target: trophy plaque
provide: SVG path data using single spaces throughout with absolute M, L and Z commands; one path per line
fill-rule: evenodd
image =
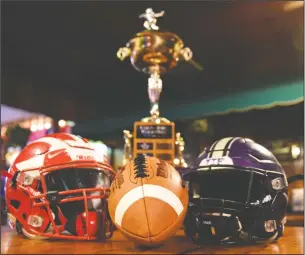
M 159 30 L 157 23 L 157 18 L 162 17 L 165 12 L 155 13 L 152 8 L 148 8 L 145 13 L 140 15 L 139 18 L 144 18 L 144 31 L 138 33 L 127 42 L 126 47 L 120 48 L 117 53 L 117 57 L 122 61 L 128 57 L 132 65 L 136 70 L 150 75 L 148 79 L 148 94 L 151 105 L 150 116 L 134 123 L 134 129 L 132 134 L 129 130 L 124 130 L 124 139 L 125 139 L 123 164 L 125 164 L 130 160 L 140 153 L 156 157 L 178 167 L 188 167 L 183 157 L 184 141 L 180 133 L 175 133 L 175 123 L 165 118 L 160 116 L 159 105 L 159 100 L 162 89 L 162 82 L 161 75 L 174 68 L 180 61 L 186 61 L 194 65 L 196 68 L 201 69 L 199 65 L 192 60 L 192 52 L 188 47 L 184 47 L 183 40 L 173 33 Z

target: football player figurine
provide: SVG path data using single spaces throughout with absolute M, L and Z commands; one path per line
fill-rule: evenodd
M 144 23 L 144 27 L 148 30 L 159 30 L 159 27 L 155 24 L 157 23 L 157 19 L 155 18 L 161 17 L 163 16 L 165 12 L 164 11 L 158 12 L 160 13 L 155 13 L 152 8 L 148 8 L 145 13 L 140 15 L 139 18 L 144 18 L 147 20 Z

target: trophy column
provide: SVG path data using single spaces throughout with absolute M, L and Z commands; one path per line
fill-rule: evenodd
M 162 81 L 159 74 L 157 73 L 152 73 L 149 79 L 148 80 L 148 93 L 151 105 L 151 108 L 150 113 L 152 117 L 155 121 L 160 114 L 159 109 L 159 100 L 162 89 Z

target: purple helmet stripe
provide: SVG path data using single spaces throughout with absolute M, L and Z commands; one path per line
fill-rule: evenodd
M 232 139 L 229 144 L 225 155 L 224 153 L 224 156 L 229 156 L 231 148 L 235 141 L 236 141 L 243 138 L 237 137 L 236 137 Z

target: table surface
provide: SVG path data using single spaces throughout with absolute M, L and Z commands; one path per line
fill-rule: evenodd
M 182 229 L 178 230 L 175 236 L 170 239 L 161 246 L 153 249 L 137 249 L 134 244 L 121 235 L 119 231 L 115 231 L 114 235 L 111 240 L 105 242 L 83 241 L 56 241 L 52 240 L 48 241 L 31 240 L 21 236 L 7 226 L 1 226 L 1 254 L 49 254 L 122 254 L 303 254 L 303 242 L 304 236 L 303 234 L 304 228 L 299 226 L 286 226 L 284 236 L 274 243 L 265 245 L 231 246 L 221 246 L 199 247 L 192 243 L 184 234 Z

